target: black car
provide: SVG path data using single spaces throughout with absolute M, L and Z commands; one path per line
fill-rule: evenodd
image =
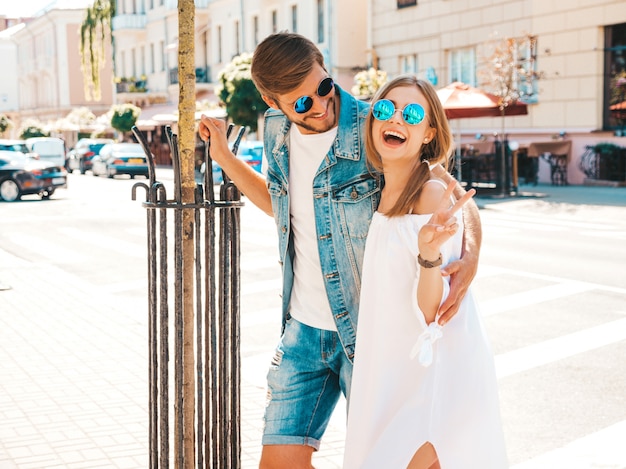
M 92 160 L 94 156 L 97 156 L 104 145 L 115 142 L 111 139 L 101 138 L 81 138 L 76 144 L 68 153 L 66 167 L 69 172 L 76 170 L 80 170 L 80 174 L 85 174 L 86 171 L 92 169 Z
M 31 194 L 37 194 L 44 199 L 49 198 L 57 188 L 67 188 L 67 173 L 64 167 L 31 158 L 20 152 L 0 150 L 0 200 L 11 202 L 18 200 L 24 195 Z

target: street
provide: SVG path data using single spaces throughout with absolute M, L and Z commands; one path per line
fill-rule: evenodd
M 0 468 L 82 467 L 85 460 L 101 461 L 88 467 L 147 467 L 147 360 L 144 369 L 137 369 L 147 357 L 147 316 L 146 211 L 141 205 L 145 192 L 138 190 L 136 202 L 131 199 L 131 186 L 145 179 L 108 179 L 75 173 L 68 176 L 68 190 L 60 190 L 47 202 L 30 196 L 17 203 L 0 203 L 0 284 L 9 289 L 0 292 L 0 358 L 3 364 L 0 383 Z M 626 206 L 592 206 L 551 203 L 549 198 L 527 198 L 515 200 L 480 200 L 483 237 L 480 266 L 474 286 L 496 358 L 507 450 L 512 469 L 626 468 L 626 276 L 621 271 L 626 261 Z M 280 281 L 274 221 L 245 200 L 242 210 L 241 263 L 243 456 L 244 467 L 255 468 L 260 449 L 265 373 L 280 330 Z M 314 462 L 317 468 L 340 468 L 345 420 L 345 402 L 341 402 Z M 74 378 L 84 392 L 89 377 L 70 372 L 81 367 L 72 357 L 102 361 L 102 367 L 90 363 L 95 376 L 100 376 L 99 395 L 54 387 L 58 375 L 45 370 L 35 359 L 44 355 L 68 384 Z M 73 305 L 79 299 L 112 304 L 110 317 L 87 317 L 75 306 L 46 302 L 55 295 Z M 68 428 L 63 438 L 76 438 L 80 450 L 53 435 L 55 419 Z M 68 314 L 77 322 L 76 330 L 57 330 L 54 325 Z M 125 324 L 127 328 L 104 338 L 94 336 L 114 324 Z M 15 324 L 30 314 L 40 322 L 19 330 Z M 103 428 L 100 433 L 85 429 L 84 414 Z M 32 279 L 29 293 L 19 286 L 17 272 Z M 171 191 L 171 172 L 159 169 L 157 175 Z M 28 394 L 36 386 L 41 400 L 54 395 L 46 405 Z M 47 344 L 53 335 L 56 347 L 39 352 L 38 343 Z M 27 341 L 29 353 L 17 356 L 12 352 Z M 98 409 L 104 409 L 114 423 L 104 425 Z M 75 400 L 65 407 L 58 403 L 68 394 Z M 115 401 L 116 411 L 107 410 L 103 400 Z M 53 363 L 61 348 L 64 352 L 64 363 Z M 104 442 L 92 452 L 84 449 L 94 442 Z M 46 284 L 57 284 L 62 282 L 63 292 Z M 67 409 L 73 417 L 66 419 L 60 408 Z M 118 433 L 106 440 L 105 429 Z M 626 188 L 613 188 L 622 198 Z M 110 352 L 115 363 L 104 362 Z

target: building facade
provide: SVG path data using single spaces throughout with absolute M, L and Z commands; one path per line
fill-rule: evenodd
M 574 3 L 540 0 L 195 0 L 196 100 L 218 101 L 215 92 L 219 72 L 237 55 L 252 51 L 265 36 L 277 31 L 295 31 L 312 39 L 323 53 L 329 72 L 344 89 L 351 90 L 356 72 L 374 66 L 392 77 L 401 73 L 414 73 L 439 87 L 458 81 L 494 92 L 493 53 L 504 40 L 514 44 L 512 60 L 523 65 L 514 77 L 522 99 L 528 103 L 528 114 L 506 118 L 506 128 L 500 118 L 457 119 L 452 125 L 464 146 L 479 138 L 513 140 L 524 146 L 534 141 L 568 139 L 573 143 L 568 174 L 570 183 L 581 183 L 585 177 L 577 163 L 587 146 L 604 141 L 624 146 L 626 112 L 610 109 L 626 99 L 626 5 L 623 0 L 578 0 Z M 178 100 L 178 0 L 118 0 L 112 26 L 112 60 L 106 60 L 101 83 L 111 83 L 111 90 L 103 86 L 103 102 L 84 101 L 77 32 L 85 11 L 52 10 L 28 23 L 11 38 L 17 49 L 18 104 L 20 115 L 47 118 L 65 113 L 73 106 L 89 106 L 92 110 L 108 108 L 112 102 L 131 102 L 143 108 L 141 119 L 145 129 L 153 129 L 174 119 Z M 540 164 L 540 179 L 547 179 L 548 166 Z
M 17 129 L 22 121 L 31 118 L 45 124 L 49 124 L 65 117 L 76 108 L 87 107 L 96 115 L 100 115 L 108 111 L 113 102 L 112 65 L 110 58 L 110 49 L 107 45 L 108 60 L 105 59 L 102 75 L 101 101 L 94 102 L 86 98 L 84 81 L 81 69 L 80 40 L 80 27 L 85 14 L 85 9 L 69 8 L 53 8 L 44 12 L 39 16 L 24 22 L 23 26 L 4 39 L 4 47 L 14 47 L 16 60 L 15 76 L 11 80 L 17 81 L 17 109 L 7 109 L 14 120 Z M 69 138 L 68 145 L 74 144 Z
M 367 57 L 366 47 L 367 37 L 367 11 L 362 0 L 347 0 L 335 2 L 324 0 L 277 1 L 273 0 L 196 0 L 195 32 L 196 88 L 199 99 L 212 96 L 219 72 L 236 56 L 244 52 L 251 53 L 262 39 L 273 32 L 284 30 L 294 31 L 309 37 L 318 44 L 334 77 L 347 88 L 351 86 L 355 71 L 365 66 Z M 118 0 L 116 15 L 113 21 L 113 34 L 115 46 L 116 81 L 133 82 L 147 82 L 145 101 L 162 102 L 164 96 L 170 102 L 177 102 L 178 84 L 177 68 L 178 34 L 177 2 L 173 0 Z M 128 95 L 120 98 L 130 100 L 134 97 Z M 128 88 L 121 85 L 120 89 L 123 93 Z M 352 21 L 343 21 L 349 16 Z

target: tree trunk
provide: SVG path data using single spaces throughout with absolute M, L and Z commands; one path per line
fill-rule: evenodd
M 195 80 L 194 23 L 195 7 L 194 0 L 178 0 L 179 40 L 178 48 L 179 106 L 178 136 L 181 171 L 182 200 L 185 204 L 194 202 L 195 180 L 194 174 L 195 168 Z M 175 448 L 178 455 L 181 450 L 185 468 L 194 468 L 195 464 L 195 374 L 194 341 L 194 220 L 193 210 L 183 210 L 182 219 L 183 297 L 183 414 L 183 448 Z M 181 460 L 178 456 L 176 460 Z

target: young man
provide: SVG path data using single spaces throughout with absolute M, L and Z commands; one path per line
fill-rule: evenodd
M 325 68 L 322 54 L 310 40 L 294 33 L 277 33 L 266 38 L 255 50 L 252 65 L 252 79 L 270 109 L 265 115 L 264 152 L 267 162 L 267 174 L 264 178 L 230 152 L 225 134 L 226 127 L 223 121 L 203 116 L 199 128 L 200 137 L 211 142 L 211 155 L 250 201 L 276 219 L 279 241 L 279 254 L 283 272 L 283 333 L 268 372 L 268 402 L 266 410 L 261 468 L 311 468 L 312 453 L 319 448 L 321 438 L 341 393 L 349 397 L 356 331 L 362 260 L 370 220 L 378 204 L 382 187 L 380 176 L 367 167 L 363 139 L 363 126 L 370 105 L 356 99 L 334 83 Z M 481 232 L 477 208 L 471 201 L 464 214 L 467 224 L 463 258 L 450 266 L 443 274 L 452 275 L 451 292 L 440 310 L 443 323 L 455 314 L 477 268 Z M 453 180 L 441 167 L 436 174 L 446 180 Z

